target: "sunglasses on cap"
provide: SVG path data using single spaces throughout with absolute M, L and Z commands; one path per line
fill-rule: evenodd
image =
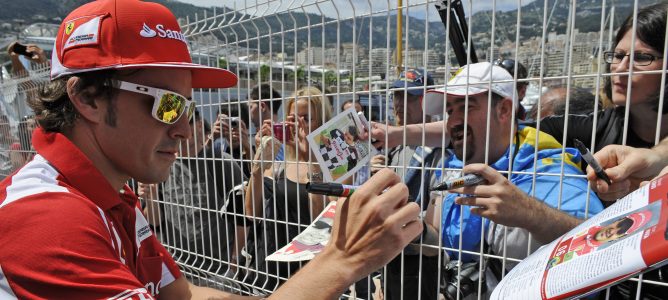
M 515 70 L 515 64 L 516 64 L 515 60 L 511 59 L 497 59 L 493 64 L 497 66 L 501 67 L 507 71 L 512 75 L 510 76 L 514 76 Z M 527 77 L 527 72 L 525 68 L 522 64 L 518 64 L 517 68 L 518 70 L 518 79 L 522 79 Z
M 154 102 L 151 114 L 157 120 L 166 124 L 173 124 L 177 122 L 183 114 L 186 111 L 188 120 L 192 119 L 195 109 L 195 101 L 188 99 L 184 96 L 174 92 L 162 89 L 137 84 L 124 81 L 116 80 L 115 82 L 116 88 L 127 91 L 148 95 L 154 97 Z

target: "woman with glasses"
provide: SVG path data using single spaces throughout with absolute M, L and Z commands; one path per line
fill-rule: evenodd
M 612 75 L 606 79 L 605 91 L 616 107 L 587 115 L 569 115 L 568 120 L 568 131 L 564 132 L 565 116 L 547 117 L 540 121 L 540 130 L 550 134 L 560 141 L 565 133 L 567 133 L 566 145 L 570 147 L 574 146 L 573 139 L 579 139 L 589 146 L 594 141 L 593 153 L 610 144 L 622 144 L 642 148 L 651 148 L 655 143 L 659 118 L 661 126 L 658 136 L 660 140 L 668 135 L 668 102 L 659 110 L 662 74 L 664 62 L 663 57 L 668 4 L 659 4 L 640 9 L 637 13 L 635 32 L 633 30 L 633 14 L 627 17 L 617 32 L 613 50 L 602 53 Z M 629 111 L 628 120 L 628 128 L 625 135 L 624 125 L 627 106 Z M 596 132 L 591 135 L 596 117 Z
M 578 139 L 590 145 L 595 136 L 595 152 L 610 144 L 624 144 L 638 148 L 649 148 L 654 147 L 657 133 L 657 125 L 660 120 L 659 141 L 668 135 L 668 103 L 664 103 L 660 109 L 662 72 L 664 64 L 664 49 L 668 2 L 647 7 L 637 11 L 635 33 L 633 29 L 634 15 L 628 16 L 617 32 L 613 50 L 602 53 L 612 75 L 606 82 L 605 91 L 616 107 L 587 115 L 572 115 L 568 117 L 567 146 L 574 146 L 573 140 Z M 664 299 L 668 292 L 668 288 L 664 286 L 645 282 L 642 286 L 640 297 L 635 298 L 638 290 L 636 281 L 627 281 L 611 288 L 609 293 L 601 292 L 601 298 L 608 296 L 611 299 Z M 551 134 L 558 140 L 563 140 L 565 116 L 547 117 L 540 121 L 540 130 Z M 665 267 L 645 274 L 643 279 L 666 282 L 665 275 L 668 269 Z M 597 193 L 601 199 L 613 201 L 624 195 L 612 193 Z M 624 123 L 627 105 L 629 110 L 628 127 L 625 134 Z M 595 135 L 591 136 L 595 118 L 597 118 Z

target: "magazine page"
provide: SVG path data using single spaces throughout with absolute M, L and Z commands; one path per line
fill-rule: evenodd
M 666 230 L 668 205 L 668 175 L 659 178 L 631 193 L 597 215 L 586 221 L 558 239 L 538 250 L 519 264 L 501 281 L 492 294 L 492 299 L 560 299 L 574 297 L 617 283 L 633 274 L 640 272 L 668 258 L 668 239 Z
M 375 153 L 375 149 L 369 147 L 369 143 L 359 138 L 364 129 L 354 108 L 351 108 L 342 112 L 320 127 L 311 132 L 307 137 L 310 146 L 322 170 L 324 182 L 341 182 L 350 177 L 362 167 L 367 164 Z
M 312 224 L 311 224 L 288 244 L 266 258 L 267 261 L 285 261 L 285 262 L 309 260 L 314 258 L 316 254 L 322 250 L 328 242 L 330 237 L 336 211 L 336 202 L 332 201 L 325 208 Z

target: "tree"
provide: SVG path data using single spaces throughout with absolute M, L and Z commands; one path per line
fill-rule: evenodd
M 325 84 L 329 86 L 330 85 L 335 85 L 337 82 L 337 74 L 333 71 L 329 70 L 325 72 L 324 77 Z
M 221 68 L 228 68 L 229 66 L 227 61 L 224 57 L 220 57 L 218 60 L 218 66 Z
M 265 64 L 264 64 L 260 66 L 259 71 L 260 81 L 268 81 L 270 74 L 271 70 L 269 66 Z

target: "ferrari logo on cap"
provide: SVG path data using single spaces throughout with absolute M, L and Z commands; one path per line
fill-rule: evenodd
M 68 23 L 67 24 L 65 30 L 65 34 L 68 35 L 70 35 L 74 28 L 75 23 L 76 22 L 72 21 Z

